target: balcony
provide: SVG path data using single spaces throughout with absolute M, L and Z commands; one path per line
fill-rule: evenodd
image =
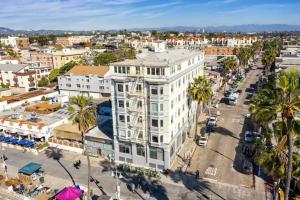
M 144 95 L 142 91 L 138 91 L 134 90 L 134 91 L 127 92 L 127 95 L 132 96 L 143 97 Z

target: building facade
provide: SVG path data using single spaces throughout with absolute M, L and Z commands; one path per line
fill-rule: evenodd
M 53 68 L 53 61 L 52 54 L 48 53 L 39 52 L 33 51 L 34 52 L 30 52 L 30 60 L 33 62 L 37 63 L 41 63 L 43 65 Z
M 9 86 L 12 90 L 14 92 L 20 93 L 29 91 L 30 88 L 37 87 L 38 81 L 44 76 L 48 76 L 51 70 L 50 68 L 41 66 L 26 64 L 0 64 L 0 84 L 4 84 Z
M 64 94 L 70 96 L 79 96 L 77 95 L 89 96 L 98 99 L 104 96 L 110 96 L 111 84 L 109 78 L 109 67 L 91 66 L 76 66 L 69 71 L 65 75 L 58 77 L 58 86 L 61 94 Z
M 82 49 L 77 50 L 73 49 L 69 50 L 70 49 L 65 49 L 65 50 L 60 52 L 56 52 L 52 54 L 53 58 L 53 68 L 59 68 L 66 64 L 67 63 L 71 61 L 80 61 L 80 60 L 85 52 L 87 51 L 85 50 L 80 50 Z
M 214 55 L 218 56 L 229 55 L 234 55 L 234 48 L 232 47 L 207 47 L 203 49 L 206 56 L 207 55 Z
M 111 75 L 112 85 L 111 94 L 113 122 L 115 160 L 118 162 L 124 162 L 139 166 L 155 168 L 160 170 L 169 168 L 174 160 L 176 154 L 180 149 L 187 137 L 191 128 L 195 123 L 195 116 L 196 106 L 189 97 L 188 92 L 188 87 L 195 77 L 203 75 L 204 59 L 204 54 L 200 51 L 192 51 L 185 49 L 174 49 L 161 52 L 147 52 L 137 55 L 137 59 L 114 63 L 111 66 Z

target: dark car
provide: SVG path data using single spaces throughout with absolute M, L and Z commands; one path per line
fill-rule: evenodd
M 245 143 L 243 147 L 243 151 L 242 149 L 244 155 L 249 158 L 252 158 L 255 152 L 255 145 L 247 143 Z
M 206 130 L 205 130 L 208 135 L 209 135 L 214 131 L 214 127 L 212 126 L 206 126 Z
M 242 165 L 242 172 L 249 175 L 252 174 L 253 174 L 253 164 L 250 160 L 250 159 L 247 158 L 243 160 Z

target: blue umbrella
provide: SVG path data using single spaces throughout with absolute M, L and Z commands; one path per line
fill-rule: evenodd
M 1 141 L 5 138 L 4 137 L 3 135 L 0 135 L 0 139 Z
M 11 138 L 9 137 L 5 137 L 3 141 L 9 143 Z
M 26 144 L 26 140 L 22 139 L 17 143 L 20 145 L 25 145 Z
M 11 143 L 14 144 L 18 143 L 18 139 L 16 138 L 15 138 L 11 140 Z

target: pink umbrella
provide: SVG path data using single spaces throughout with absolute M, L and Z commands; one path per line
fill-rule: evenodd
M 83 191 L 82 190 L 75 187 L 68 187 L 66 188 L 58 194 L 57 194 L 55 198 L 57 199 L 55 200 L 76 200 L 78 198 L 82 197 L 83 193 Z

